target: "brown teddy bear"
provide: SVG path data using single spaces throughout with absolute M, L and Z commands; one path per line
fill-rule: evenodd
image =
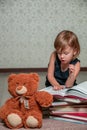
M 10 74 L 8 78 L 8 90 L 10 93 L 12 97 L 6 101 L 6 102 L 0 109 L 0 117 L 5 123 L 9 128 L 19 128 L 23 126 L 23 127 L 28 128 L 40 128 L 42 125 L 42 118 L 43 120 L 42 109 L 40 108 L 45 107 L 49 107 L 51 104 L 53 100 L 53 96 L 50 94 L 44 91 L 40 91 L 38 90 L 39 80 L 39 75 L 36 73 L 30 73 L 28 74 L 24 73 L 20 73 L 18 74 Z

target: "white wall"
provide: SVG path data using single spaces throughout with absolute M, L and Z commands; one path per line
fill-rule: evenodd
M 80 56 L 81 64 L 82 67 L 87 67 L 87 53 L 86 55 L 87 49 L 87 0 L 36 0 L 0 0 L 0 68 L 15 68 L 24 67 L 22 68 L 31 67 L 47 67 L 49 59 L 50 53 L 54 50 L 53 45 L 54 40 L 57 34 L 61 31 L 65 29 L 71 30 L 75 32 L 78 36 L 81 47 L 81 52 Z

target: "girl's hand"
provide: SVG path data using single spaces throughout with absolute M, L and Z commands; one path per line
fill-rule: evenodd
M 65 86 L 64 85 L 60 85 L 58 86 L 54 86 L 53 89 L 56 90 L 60 90 L 65 88 Z

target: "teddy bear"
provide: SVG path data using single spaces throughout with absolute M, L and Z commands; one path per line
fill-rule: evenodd
M 14 74 L 14 73 L 9 75 L 8 78 L 8 90 L 11 95 L 6 101 L 0 108 L 0 119 L 2 119 L 3 120 L 7 127 L 11 128 L 11 129 L 24 127 L 25 128 L 38 128 L 42 127 L 42 122 L 43 118 L 42 109 L 43 107 L 46 108 L 50 106 L 52 104 L 53 100 L 53 96 L 47 92 L 43 91 L 41 91 L 38 89 L 40 76 L 37 73 L 33 72 L 31 73 L 22 73 Z

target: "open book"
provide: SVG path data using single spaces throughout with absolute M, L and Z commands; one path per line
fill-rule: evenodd
M 66 100 L 68 98 L 73 98 L 74 100 L 74 98 L 78 100 L 78 99 L 82 100 L 86 99 L 84 100 L 87 100 L 87 81 L 85 81 L 77 85 L 72 87 L 73 88 L 65 88 L 61 90 L 54 90 L 52 86 L 47 87 L 40 90 L 41 91 L 45 91 L 51 94 L 55 97 L 61 98 L 65 98 L 66 96 Z

